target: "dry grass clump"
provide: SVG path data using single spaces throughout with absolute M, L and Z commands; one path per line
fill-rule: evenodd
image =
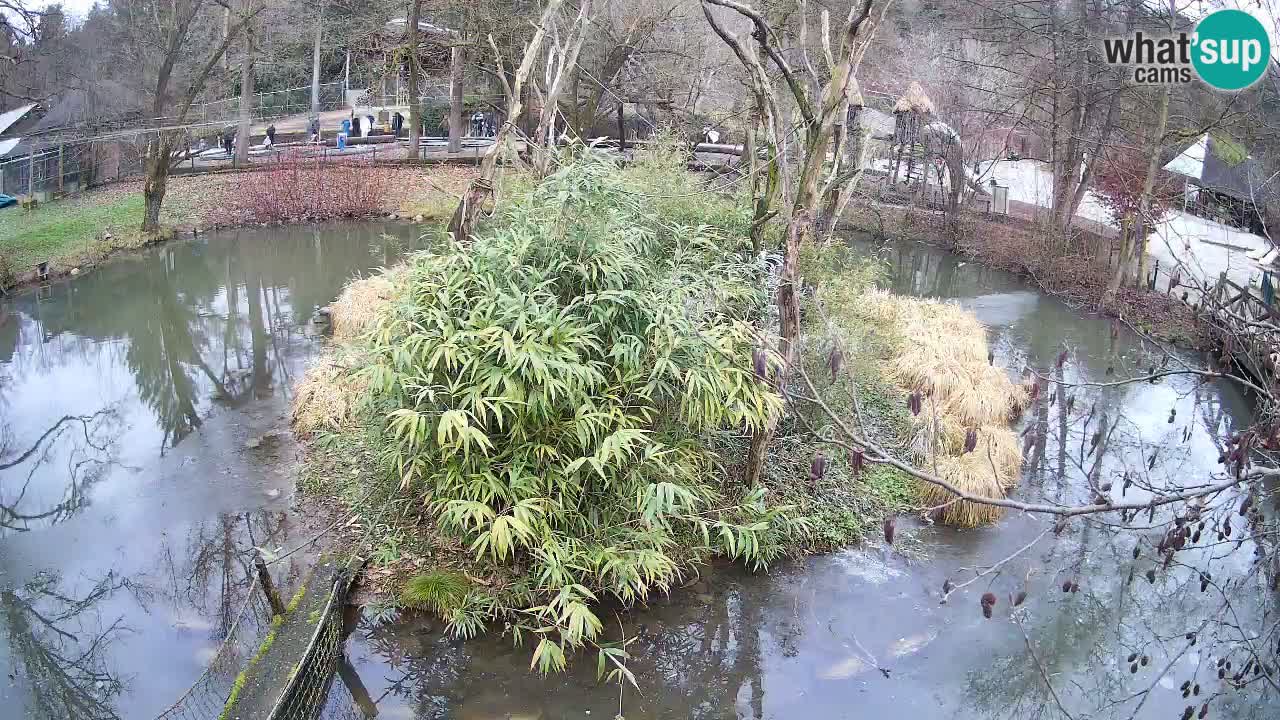
M 338 362 L 336 355 L 331 352 L 321 357 L 306 372 L 296 385 L 291 410 L 291 420 L 296 432 L 304 436 L 320 431 L 337 431 L 356 417 L 356 412 L 368 386 L 363 379 Z
M 881 291 L 865 293 L 860 311 L 884 326 L 895 327 L 905 340 L 890 368 L 899 383 L 911 391 L 920 391 L 936 404 L 942 417 L 955 419 L 966 428 L 993 425 L 1002 426 L 1026 405 L 1028 398 L 1025 388 L 1010 381 L 1005 371 L 989 364 L 985 327 L 970 313 L 955 305 L 940 302 L 900 297 Z
M 355 352 L 347 345 L 371 328 L 384 308 L 394 297 L 405 273 L 404 266 L 398 266 L 375 275 L 350 281 L 329 308 L 334 341 L 339 346 L 318 359 L 297 383 L 291 409 L 293 426 L 300 435 L 308 435 L 318 431 L 337 431 L 355 418 L 359 404 L 365 395 L 368 383 L 349 369 L 361 364 L 349 356 Z
M 330 306 L 330 317 L 334 339 L 340 341 L 349 341 L 360 336 L 371 328 L 381 310 L 393 297 L 400 277 L 404 271 L 399 267 L 384 271 L 379 274 L 354 280 L 349 283 Z
M 938 475 L 970 494 L 1001 498 L 1016 485 L 1022 462 L 1020 442 L 1007 423 L 1029 402 L 1026 388 L 1011 381 L 1004 371 L 989 364 L 985 327 L 971 314 L 952 304 L 896 296 L 880 291 L 866 292 L 858 310 L 876 324 L 895 328 L 903 340 L 888 367 L 896 382 L 908 390 L 925 396 L 920 420 L 932 424 L 924 434 L 926 452 L 937 454 Z M 921 494 L 927 504 L 941 507 L 941 520 L 949 524 L 969 527 L 996 521 L 1001 516 L 1001 508 L 967 502 L 953 502 L 955 495 L 933 484 L 921 482 Z M 965 438 L 972 429 L 978 439 L 975 450 L 964 453 Z

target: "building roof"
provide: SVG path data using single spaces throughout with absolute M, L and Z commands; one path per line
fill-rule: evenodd
M 906 91 L 898 100 L 893 109 L 894 113 L 901 113 L 905 112 L 929 115 L 935 113 L 935 106 L 917 81 L 910 82 Z
M 16 138 L 0 139 L 0 158 L 6 157 L 19 143 L 22 138 Z
M 2 134 L 25 116 L 29 112 L 37 106 L 33 103 L 0 114 L 0 134 Z
M 1205 134 L 1192 143 L 1163 167 L 1166 170 L 1183 176 L 1199 187 L 1244 200 L 1252 200 L 1263 183 L 1260 167 L 1251 156 L 1240 157 L 1240 149 L 1232 147 L 1209 134 Z

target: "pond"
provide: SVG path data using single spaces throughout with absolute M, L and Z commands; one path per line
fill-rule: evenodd
M 247 549 L 287 545 L 303 526 L 291 513 L 295 459 L 287 419 L 291 385 L 322 343 L 311 318 L 351 277 L 394 261 L 418 236 L 408 225 L 359 224 L 304 228 L 262 228 L 220 233 L 117 259 L 86 275 L 0 299 L 0 672 L 0 705 L 6 718 L 153 718 L 185 690 L 208 662 L 248 586 Z
M 110 263 L 90 274 L 6 299 L 0 307 L 0 618 L 0 705 L 9 717 L 151 719 L 187 688 L 223 638 L 251 577 L 246 550 L 295 546 L 309 536 L 307 520 L 292 511 L 297 451 L 286 430 L 290 386 L 323 343 L 310 318 L 355 274 L 391 262 L 414 241 L 409 227 L 364 224 L 244 230 L 177 242 Z M 1094 717 L 1129 717 L 1139 700 L 1123 699 L 1151 687 L 1137 717 L 1175 718 L 1184 708 L 1177 684 L 1194 673 L 1209 695 L 1218 692 L 1211 637 L 1187 653 L 1180 637 L 1213 610 L 1191 572 L 1173 568 L 1148 585 L 1149 550 L 1133 561 L 1134 534 L 1075 522 L 1058 539 L 1048 534 L 1001 571 L 938 604 L 942 581 L 970 577 L 959 569 L 991 564 L 1042 536 L 1044 522 L 1012 513 L 995 527 L 962 532 L 903 522 L 893 549 L 877 542 L 751 574 L 728 565 L 709 568 L 689 586 L 615 621 L 627 635 L 640 692 L 597 683 L 593 656 L 546 680 L 528 672 L 530 648 L 515 648 L 497 632 L 465 643 L 450 637 L 435 619 L 414 616 L 383 625 L 363 617 L 351 636 L 327 714 L 334 718 L 625 718 L 1056 717 L 1101 709 Z M 1223 436 L 1250 420 L 1248 402 L 1231 386 L 1174 380 L 1077 390 L 1070 417 L 1062 403 L 1023 419 L 1041 426 L 1019 493 L 1071 502 L 1087 500 L 1086 475 L 1110 476 L 1150 464 L 1152 475 L 1202 476 L 1216 469 Z M 1140 338 L 1123 331 L 1113 341 L 1110 321 L 1080 314 L 1012 277 L 915 243 L 858 247 L 885 257 L 888 286 L 901 293 L 957 299 L 987 323 L 998 365 L 1050 372 L 1063 347 L 1071 348 L 1065 379 L 1102 381 L 1145 368 Z M 1211 717 L 1275 718 L 1277 709 L 1227 696 L 1215 699 Z M 976 598 L 989 587 L 1002 599 L 992 621 L 982 618 Z M 1018 625 L 1010 620 L 1006 597 L 1024 588 L 1030 593 Z M 1089 436 L 1101 420 L 1116 425 L 1097 454 L 1088 450 Z M 1132 674 L 1125 659 L 1132 651 L 1149 655 L 1149 664 Z M 281 572 L 295 580 L 307 563 L 296 555 Z M 1245 597 L 1232 609 L 1246 616 L 1258 608 Z M 1081 592 L 1063 594 L 1057 586 L 1076 579 Z M 1238 552 L 1222 562 L 1248 563 Z

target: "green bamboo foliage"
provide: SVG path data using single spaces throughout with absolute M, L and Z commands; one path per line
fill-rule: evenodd
M 533 665 L 545 671 L 564 666 L 564 649 L 596 639 L 601 624 L 589 607 L 604 593 L 630 603 L 668 588 L 683 566 L 715 552 L 762 566 L 777 555 L 786 536 L 804 529 L 784 508 L 766 506 L 762 490 L 742 490 L 722 476 L 722 461 L 708 450 L 712 434 L 756 429 L 781 407 L 781 398 L 752 373 L 750 323 L 765 306 L 756 269 L 739 258 L 745 239 L 713 225 L 672 224 L 612 163 L 588 155 L 543 181 L 467 247 L 456 245 L 414 258 L 407 289 L 372 332 L 373 362 L 363 371 L 386 418 L 392 459 L 404 485 L 429 503 L 443 529 L 466 539 L 479 562 L 521 563 L 535 597 L 546 603 L 520 611 L 539 638 Z M 646 166 L 644 188 L 652 188 L 655 168 Z

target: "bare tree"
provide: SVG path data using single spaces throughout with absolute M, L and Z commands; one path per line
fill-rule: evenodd
M 579 54 L 591 23 L 592 0 L 583 0 L 576 16 L 570 21 L 566 30 L 567 37 L 562 41 L 560 37 L 560 21 L 553 22 L 551 32 L 553 44 L 549 49 L 543 81 L 534 85 L 541 108 L 537 127 L 532 145 L 533 149 L 535 173 L 540 177 L 545 177 L 550 171 L 556 139 L 554 129 L 555 119 L 560 113 L 560 99 L 568 84 L 568 78 L 575 73 Z
M 160 229 L 160 214 L 174 157 L 181 146 L 192 108 L 229 48 L 268 3 L 246 0 L 233 11 L 233 19 L 223 32 L 221 12 L 223 6 L 213 0 L 121 0 L 114 5 L 118 18 L 117 31 L 125 54 L 135 61 L 148 100 L 147 117 L 156 129 L 146 140 L 144 155 L 145 176 L 143 189 L 144 203 L 143 232 L 154 233 Z
M 466 242 L 470 237 L 478 220 L 488 204 L 494 200 L 494 181 L 499 160 L 522 112 L 524 87 L 541 55 L 541 49 L 549 26 L 563 4 L 563 0 L 549 0 L 537 24 L 530 40 L 524 47 L 521 61 L 512 80 L 507 79 L 504 60 L 492 35 L 487 38 L 495 57 L 498 73 L 504 87 L 506 111 L 504 121 L 496 133 L 493 146 L 482 162 L 479 177 L 472 181 L 460 200 L 448 226 L 448 231 L 457 242 Z
M 791 367 L 800 330 L 798 262 L 801 244 L 811 237 L 822 196 L 822 182 L 836 120 L 847 116 L 851 90 L 856 90 L 856 73 L 876 19 L 881 18 L 891 2 L 876 3 L 864 0 L 851 10 L 833 45 L 830 37 L 828 13 L 823 10 L 823 54 L 829 59 L 829 77 L 814 93 L 788 60 L 779 34 L 756 8 L 731 0 L 703 0 L 704 14 L 714 30 L 750 72 L 755 94 L 766 114 L 765 128 L 774 128 L 769 145 L 776 146 L 780 100 L 771 81 L 766 61 L 780 74 L 787 91 L 798 112 L 804 137 L 791 207 L 784 234 L 784 259 L 777 296 L 780 327 L 779 350 L 784 366 Z M 761 52 L 751 52 L 745 39 L 725 29 L 710 6 L 724 7 L 751 22 L 751 37 Z M 746 479 L 747 485 L 755 485 L 759 480 L 772 430 L 753 435 Z M 804 54 L 806 66 L 811 63 Z

